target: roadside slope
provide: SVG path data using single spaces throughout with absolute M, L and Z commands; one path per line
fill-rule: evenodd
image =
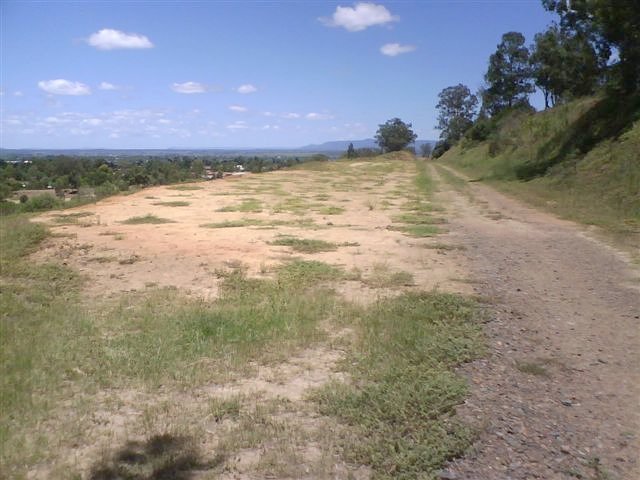
M 452 239 L 465 246 L 470 267 L 478 282 L 477 289 L 492 305 L 493 314 L 486 326 L 491 354 L 488 358 L 468 364 L 464 369 L 472 387 L 472 395 L 460 412 L 483 431 L 473 450 L 464 458 L 449 465 L 456 478 L 543 478 L 548 479 L 589 478 L 640 479 L 637 453 L 640 449 L 640 437 L 638 400 L 640 396 L 640 295 L 637 275 L 621 255 L 586 236 L 579 226 L 526 207 L 482 184 L 466 184 L 457 177 L 456 188 L 442 182 L 440 195 L 455 211 L 450 226 Z M 429 166 L 436 178 L 451 178 L 452 172 L 439 171 Z

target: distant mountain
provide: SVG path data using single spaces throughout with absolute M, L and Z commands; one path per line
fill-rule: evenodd
M 353 143 L 354 149 L 365 148 L 379 148 L 376 142 L 372 137 L 367 139 L 357 140 L 349 140 L 331 141 L 320 144 L 313 144 L 301 147 L 294 150 L 308 152 L 342 152 L 346 151 L 350 143 Z M 416 150 L 418 150 L 422 144 L 428 143 L 433 146 L 437 142 L 434 140 L 416 140 L 415 145 Z

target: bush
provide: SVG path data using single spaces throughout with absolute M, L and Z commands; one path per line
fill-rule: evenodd
M 60 202 L 53 195 L 47 194 L 42 194 L 37 196 L 33 197 L 26 202 L 22 204 L 22 210 L 26 212 L 32 212 L 44 210 L 49 210 L 60 206 Z
M 451 148 L 451 144 L 445 140 L 440 140 L 442 141 L 437 142 L 433 150 L 432 155 L 433 158 L 438 158 Z

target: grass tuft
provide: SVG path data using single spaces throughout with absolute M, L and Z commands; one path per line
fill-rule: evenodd
M 176 223 L 172 220 L 164 218 L 151 214 L 146 214 L 148 215 L 132 217 L 128 219 L 121 222 L 121 223 L 134 225 L 141 224 L 157 224 Z

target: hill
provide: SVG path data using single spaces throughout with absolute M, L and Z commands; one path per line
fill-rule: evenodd
M 483 122 L 478 122 L 462 141 L 441 157 L 440 161 L 451 165 L 480 180 L 487 181 L 535 205 L 550 210 L 558 215 L 588 224 L 596 224 L 610 231 L 634 235 L 640 232 L 640 98 L 615 99 L 591 96 L 546 111 L 535 113 L 519 110 L 507 112 L 500 116 Z

